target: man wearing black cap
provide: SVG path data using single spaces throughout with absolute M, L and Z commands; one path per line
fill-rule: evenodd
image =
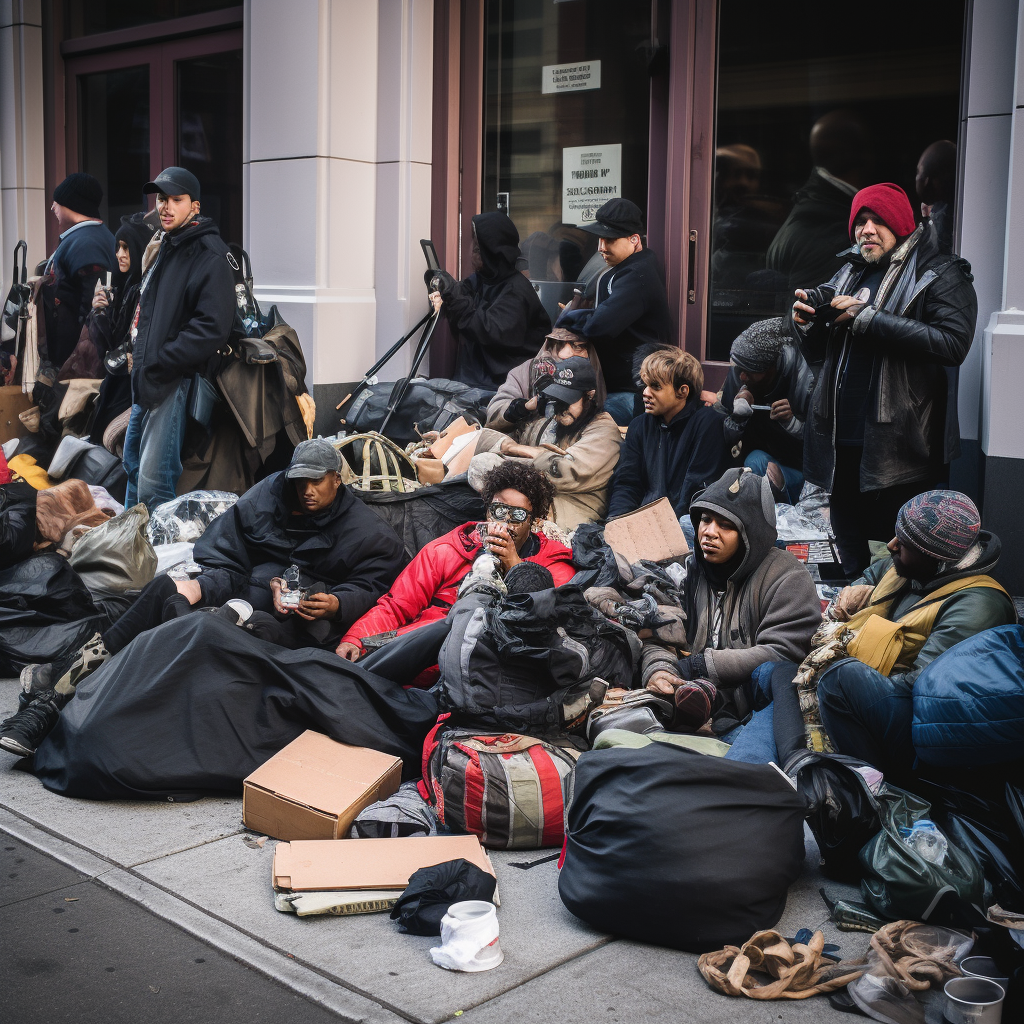
M 612 417 L 604 411 L 596 396 L 598 379 L 591 361 L 586 356 L 572 356 L 558 363 L 553 378 L 540 392 L 544 400 L 533 418 L 516 423 L 510 434 L 487 428 L 480 431 L 470 469 L 470 481 L 474 486 L 503 458 L 528 459 L 536 470 L 546 475 L 555 489 L 552 511 L 555 522 L 567 532 L 582 523 L 601 519 L 606 512 L 609 484 L 619 456 L 621 435 Z
M 803 432 L 809 399 L 814 383 L 810 369 L 790 335 L 785 317 L 753 323 L 733 341 L 730 356 L 732 366 L 722 391 L 718 409 L 728 415 L 723 428 L 726 442 L 735 458 L 758 475 L 768 477 L 777 500 L 796 505 L 803 483 Z
M 673 331 L 665 287 L 653 251 L 643 246 L 641 209 L 628 200 L 616 197 L 597 209 L 595 222 L 582 225 L 583 229 L 599 236 L 598 249 L 610 269 L 598 282 L 595 309 L 566 311 L 558 320 L 558 326 L 570 328 L 595 343 L 609 392 L 606 407 L 619 425 L 627 425 L 634 418 L 636 398 L 641 389 L 637 385 L 639 366 L 644 356 L 657 347 L 673 344 Z
M 21 710 L 0 727 L 0 748 L 25 756 L 31 753 L 56 722 L 62 709 L 74 695 L 79 683 L 142 633 L 198 608 L 212 608 L 264 639 L 292 648 L 336 645 L 342 633 L 386 592 L 405 563 L 404 547 L 394 531 L 340 482 L 341 455 L 328 441 L 317 439 L 299 443 L 287 468 L 260 481 L 211 524 L 196 544 L 192 557 L 203 569 L 196 579 L 174 580 L 162 573 L 151 581 L 125 613 L 106 631 L 94 635 L 86 645 L 51 664 L 28 666 L 22 673 Z M 288 590 L 282 577 L 292 565 L 300 569 L 299 594 Z
M 234 278 L 228 260 L 229 251 L 213 221 L 200 215 L 200 185 L 195 176 L 183 168 L 170 166 L 142 189 L 147 194 L 155 193 L 161 229 L 154 235 L 143 256 L 140 300 L 133 319 L 132 413 L 125 440 L 123 461 L 128 478 L 126 504 L 140 502 L 152 507 L 175 497 L 176 485 L 182 469 L 181 452 L 187 420 L 187 401 L 194 377 L 203 375 L 228 339 L 235 314 Z
M 59 369 L 77 345 L 85 319 L 89 314 L 97 280 L 116 269 L 114 237 L 100 218 L 99 205 L 103 196 L 102 186 L 96 178 L 86 173 L 69 174 L 54 190 L 51 209 L 61 229 L 59 245 L 46 265 L 45 274 L 48 278 L 41 287 L 49 362 Z

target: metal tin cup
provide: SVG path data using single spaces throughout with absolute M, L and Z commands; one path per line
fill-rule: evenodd
M 945 1000 L 944 1015 L 949 1024 L 1000 1024 L 1001 1020 L 1004 991 L 1002 987 L 990 979 L 973 977 L 960 977 L 948 981 L 944 988 Z
M 1002 987 L 1005 995 L 1009 979 L 990 956 L 970 956 L 961 961 L 959 965 L 963 976 L 983 978 L 994 981 Z

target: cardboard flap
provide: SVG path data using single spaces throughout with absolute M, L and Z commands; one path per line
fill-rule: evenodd
M 493 875 L 494 870 L 477 836 L 448 836 L 371 839 L 315 840 L 278 843 L 275 849 L 272 872 L 274 889 L 289 889 L 293 891 L 315 891 L 369 889 L 405 889 L 413 873 L 419 869 L 457 859 L 465 859 Z
M 322 734 L 308 730 L 249 775 L 244 783 L 287 797 L 290 801 L 333 814 L 340 814 L 377 782 L 394 770 L 402 761 L 389 754 L 337 742 Z
M 464 416 L 459 416 L 440 432 L 439 436 L 430 446 L 428 450 L 434 459 L 441 459 L 451 446 L 455 438 L 478 428 L 476 424 L 470 425 Z
M 643 559 L 655 561 L 682 557 L 689 553 L 689 548 L 672 506 L 667 497 L 663 497 L 634 511 L 610 520 L 604 530 L 605 541 L 613 551 L 622 556 L 631 564 Z

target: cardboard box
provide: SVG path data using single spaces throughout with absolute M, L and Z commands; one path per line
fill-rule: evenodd
M 321 734 L 308 730 L 243 780 L 243 823 L 249 828 L 283 840 L 335 840 L 346 837 L 353 820 L 364 807 L 394 794 L 401 782 L 402 763 L 400 759 L 377 751 L 339 743 Z
M 437 439 L 431 445 L 428 450 L 432 458 L 440 460 L 451 446 L 457 436 L 479 429 L 477 424 L 470 425 L 464 416 L 460 416 L 441 431 Z
M 457 859 L 465 859 L 493 875 L 494 870 L 476 835 L 343 840 L 339 842 L 325 841 L 302 841 L 278 844 L 275 849 L 272 872 L 274 888 L 278 890 L 303 891 L 359 890 L 389 890 L 406 888 L 411 875 L 421 868 Z
M 32 408 L 34 404 L 31 393 L 24 393 L 20 385 L 0 386 L 0 443 L 4 443 L 9 440 L 26 436 L 30 432 L 27 426 L 19 418 L 19 414 Z
M 425 485 L 437 484 L 443 480 L 446 472 L 446 468 L 440 459 L 427 456 L 418 456 L 414 460 L 418 480 Z
M 453 477 L 468 471 L 470 462 L 475 452 L 477 442 L 479 438 L 479 427 L 475 427 L 473 435 L 468 437 L 465 442 L 453 456 L 451 451 L 446 454 L 447 476 Z
M 612 550 L 626 558 L 631 565 L 641 559 L 657 561 L 682 557 L 689 553 L 689 548 L 672 506 L 667 497 L 663 497 L 632 512 L 609 520 L 604 531 L 605 540 Z

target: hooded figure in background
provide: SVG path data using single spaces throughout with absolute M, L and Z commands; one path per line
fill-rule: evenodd
M 518 230 L 506 214 L 497 212 L 474 215 L 473 220 L 472 274 L 461 283 L 443 271 L 430 275 L 439 280 L 439 290 L 431 293 L 431 301 L 447 318 L 458 341 L 458 351 L 454 378 L 473 387 L 494 391 L 504 383 L 509 371 L 538 352 L 551 326 L 550 320 L 530 282 L 515 268 L 520 254 Z
M 821 607 L 815 586 L 805 566 L 791 553 L 775 546 L 777 535 L 773 495 L 769 481 L 745 468 L 733 468 L 694 497 L 689 509 L 697 542 L 686 562 L 687 573 L 682 598 L 690 654 L 677 660 L 668 648 L 646 642 L 642 660 L 642 680 L 650 691 L 674 695 L 678 713 L 696 729 L 714 715 L 713 731 L 722 736 L 744 721 L 751 709 L 750 675 L 759 664 L 779 659 L 784 650 L 786 660 L 801 660 L 808 652 L 812 636 L 821 621 Z M 691 720 L 695 704 L 701 704 L 701 713 Z

